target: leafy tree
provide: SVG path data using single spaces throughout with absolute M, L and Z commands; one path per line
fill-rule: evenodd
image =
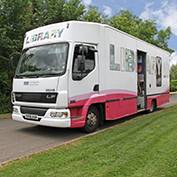
M 170 79 L 173 80 L 177 80 L 177 65 L 172 65 L 170 71 Z
M 134 15 L 129 11 L 128 10 L 124 10 L 122 11 L 121 11 L 110 19 L 109 24 L 114 27 L 130 34 L 148 42 L 158 46 L 162 48 L 171 52 L 172 52 L 172 50 L 168 48 L 168 41 L 170 37 L 171 33 L 171 32 L 170 28 L 166 28 L 168 29 L 158 31 L 155 22 L 150 20 L 146 20 L 144 21 L 138 17 Z
M 123 11 L 121 11 L 116 15 L 111 18 L 109 24 L 114 27 L 118 29 L 133 35 L 137 36 L 137 34 L 139 26 L 140 21 L 138 17 L 134 16 L 131 12 L 127 10 L 125 11 L 121 10 Z
M 10 65 L 12 58 L 16 58 L 16 54 L 21 51 L 22 46 L 23 44 L 23 40 L 24 34 L 26 30 L 27 20 L 26 10 L 28 6 L 28 1 L 26 0 L 11 0 L 7 1 L 5 0 L 1 0 L 0 3 L 0 10 L 1 8 L 0 15 L 0 64 L 0 113 L 2 106 L 4 111 L 8 111 L 10 107 L 10 97 L 11 83 L 14 72 L 16 65 Z
M 170 91 L 174 92 L 177 91 L 177 65 L 172 65 L 170 71 Z
M 47 0 L 49 1 L 45 1 L 45 7 L 44 5 L 45 9 L 44 11 L 45 13 L 45 18 L 44 23 L 47 24 L 56 23 L 64 21 L 63 16 L 63 8 L 65 4 L 65 1 L 63 0 Z
M 73 20 L 80 20 L 82 15 L 83 15 L 85 11 L 85 7 L 84 6 L 81 2 L 80 0 L 71 0 L 67 2 L 66 2 L 63 7 L 63 14 L 62 12 L 63 19 L 64 21 Z
M 143 40 L 153 44 L 155 44 L 154 36 L 156 36 L 158 32 L 157 31 L 155 22 L 148 20 L 144 21 L 143 22 L 140 18 L 137 30 L 137 37 L 138 37 Z
M 171 30 L 169 26 L 168 28 L 163 30 L 163 29 L 158 32 L 157 37 L 156 44 L 160 47 L 166 50 L 170 50 L 168 51 L 173 52 L 173 50 L 169 49 L 168 46 L 168 39 L 169 41 L 171 34 Z
M 98 10 L 96 7 L 90 7 L 87 12 L 83 15 L 83 20 L 86 21 L 91 22 L 95 22 L 102 23 L 103 21 L 102 15 Z

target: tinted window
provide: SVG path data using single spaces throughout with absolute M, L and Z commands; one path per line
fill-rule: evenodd
M 111 44 L 110 47 L 110 70 L 119 71 L 120 69 L 120 65 L 116 63 L 115 59 L 116 61 L 115 54 L 115 46 Z
M 121 60 L 122 64 L 121 62 L 122 71 L 130 72 L 134 72 L 135 70 L 135 56 L 134 51 L 133 51 L 129 49 L 127 49 L 121 48 Z
M 19 76 L 34 76 L 53 75 L 60 75 L 64 73 L 66 68 L 67 55 L 68 51 L 68 44 L 66 43 L 62 43 L 60 44 L 54 44 L 42 46 L 35 47 L 31 48 L 24 52 L 22 56 L 21 57 L 19 64 L 17 68 L 16 75 Z
M 157 87 L 161 87 L 162 85 L 162 59 L 160 57 L 156 57 L 156 83 Z
M 72 76 L 73 80 L 80 80 L 87 76 L 90 72 L 94 70 L 95 66 L 95 52 L 94 47 L 83 45 L 76 45 L 75 47 L 74 54 L 73 65 Z

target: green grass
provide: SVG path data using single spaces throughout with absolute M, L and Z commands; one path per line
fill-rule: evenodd
M 30 156 L 29 158 L 12 162 L 0 168 L 0 177 L 101 177 L 159 177 L 177 177 L 177 105 L 152 114 L 146 114 L 124 122 L 125 123 L 120 123 L 112 129 L 107 130 L 103 132 L 90 137 L 84 138 L 79 141 L 50 150 L 46 152 Z

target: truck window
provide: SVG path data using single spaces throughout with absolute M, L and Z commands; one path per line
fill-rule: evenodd
M 66 70 L 67 62 L 68 49 L 69 47 L 67 43 L 57 43 L 59 44 L 54 44 L 39 46 L 31 48 L 23 52 L 23 53 L 19 62 L 16 73 L 16 77 L 37 77 L 42 76 L 49 77 L 62 75 L 64 74 Z
M 120 64 L 118 64 L 116 63 L 115 52 L 115 47 L 112 43 L 110 46 L 110 70 L 116 71 L 120 71 Z
M 122 64 L 121 62 L 122 71 L 130 72 L 134 72 L 135 70 L 135 55 L 133 50 L 121 48 L 121 60 Z
M 162 59 L 160 57 L 156 57 L 156 83 L 157 87 L 161 87 L 162 85 Z
M 92 71 L 94 70 L 95 66 L 95 52 L 94 47 L 90 46 L 82 45 L 77 45 L 75 46 L 74 55 L 73 63 L 72 76 L 73 80 L 81 80 L 85 77 Z
M 149 68 L 148 72 L 150 75 L 154 75 L 156 68 L 155 69 L 156 65 L 156 58 L 152 56 L 150 57 L 149 55 L 148 62 L 147 64 L 150 66 L 148 66 Z

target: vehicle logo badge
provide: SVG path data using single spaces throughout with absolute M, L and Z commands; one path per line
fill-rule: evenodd
M 25 84 L 26 86 L 29 85 L 29 82 L 24 82 L 24 86 Z
M 46 95 L 46 98 L 49 99 L 54 99 L 55 97 L 55 95 Z

